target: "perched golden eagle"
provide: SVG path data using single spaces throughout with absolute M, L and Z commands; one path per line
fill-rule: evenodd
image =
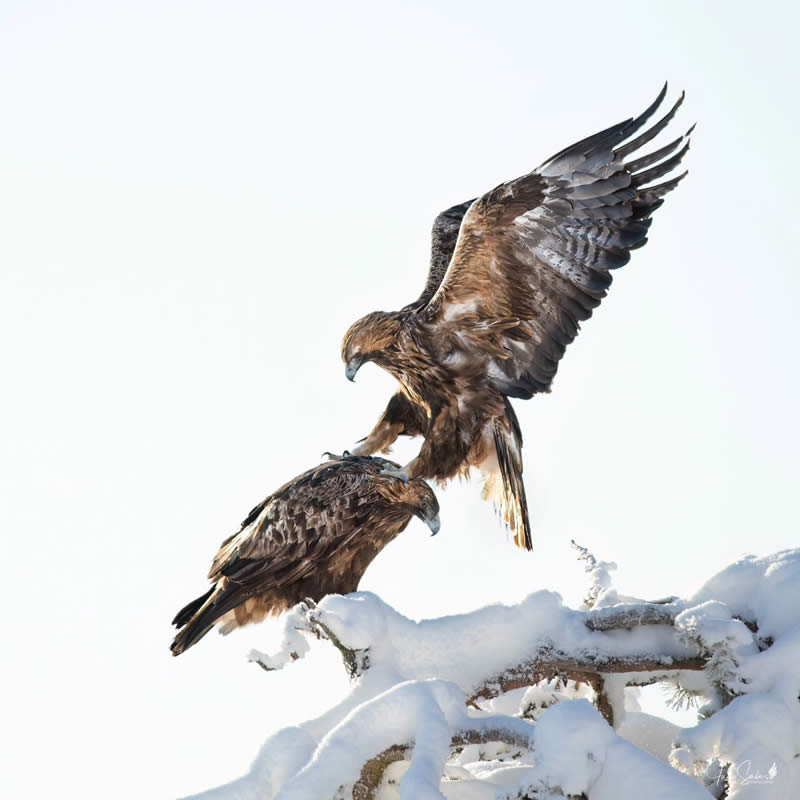
M 522 475 L 521 432 L 509 398 L 529 398 L 536 393 L 549 391 L 563 353 L 603 298 L 612 281 L 611 271 L 628 263 L 630 251 L 645 244 L 652 214 L 686 174 L 655 184 L 677 166 L 689 148 L 688 133 L 656 151 L 625 161 L 666 127 L 683 101 L 683 95 L 659 122 L 632 139 L 661 104 L 666 94 L 666 84 L 653 104 L 640 117 L 628 119 L 562 150 L 529 174 L 500 185 L 477 199 L 441 212 L 433 224 L 430 269 L 424 290 L 416 301 L 396 312 L 372 312 L 352 325 L 343 339 L 342 355 L 350 381 L 364 362 L 372 361 L 391 373 L 401 385 L 373 430 L 354 452 L 364 455 L 387 450 L 400 434 L 426 437 L 418 455 L 405 468 L 406 476 L 446 480 L 477 466 L 486 477 L 485 495 L 495 499 L 519 546 L 531 549 L 531 537 Z
M 439 528 L 439 506 L 432 489 L 420 478 L 406 482 L 391 473 L 399 467 L 386 459 L 343 455 L 304 472 L 255 507 L 244 521 L 239 532 L 223 542 L 209 572 L 213 588 L 180 610 L 172 623 L 180 628 L 170 648 L 177 656 L 202 638 L 217 622 L 222 633 L 284 611 L 307 597 L 317 601 L 329 593 L 355 592 L 362 575 L 375 556 L 407 526 L 413 515 L 423 520 L 435 535 Z

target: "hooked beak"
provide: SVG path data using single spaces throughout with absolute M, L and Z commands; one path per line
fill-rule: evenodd
M 349 381 L 353 382 L 356 374 L 362 365 L 363 361 L 359 358 L 352 358 L 347 362 L 346 367 L 345 373 L 346 377 Z
M 440 519 L 438 513 L 432 517 L 423 519 L 428 526 L 431 531 L 431 535 L 434 536 L 439 532 L 440 528 Z

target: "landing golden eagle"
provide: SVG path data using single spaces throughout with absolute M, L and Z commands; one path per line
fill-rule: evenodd
M 391 373 L 401 384 L 378 423 L 355 452 L 364 455 L 386 450 L 400 434 L 426 437 L 418 455 L 404 468 L 408 476 L 445 480 L 476 466 L 487 476 L 486 493 L 496 500 L 519 546 L 531 549 L 531 535 L 522 476 L 521 431 L 508 398 L 529 398 L 536 393 L 549 391 L 564 351 L 604 297 L 612 281 L 611 271 L 628 263 L 630 251 L 645 244 L 652 214 L 686 174 L 654 184 L 674 169 L 688 150 L 688 133 L 656 151 L 625 161 L 666 127 L 683 101 L 683 95 L 659 122 L 632 139 L 661 104 L 666 93 L 666 84 L 653 104 L 637 118 L 631 118 L 562 150 L 529 174 L 500 185 L 479 198 L 447 209 L 433 224 L 430 269 L 425 287 L 419 299 L 397 312 L 374 312 L 353 323 L 343 339 L 342 355 L 350 381 L 364 362 L 372 361 Z
M 435 534 L 439 529 L 438 502 L 431 488 L 420 478 L 406 482 L 391 473 L 399 466 L 384 459 L 344 455 L 312 468 L 279 489 L 252 510 L 242 524 L 240 531 L 223 542 L 209 573 L 213 588 L 180 610 L 172 623 L 181 629 L 170 646 L 174 656 L 180 654 L 204 636 L 218 622 L 223 633 L 283 611 L 306 598 L 317 600 L 330 593 L 348 593 L 356 590 L 363 573 L 376 555 L 406 527 L 413 516 L 422 519 Z

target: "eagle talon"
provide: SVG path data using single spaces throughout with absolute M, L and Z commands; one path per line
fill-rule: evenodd
M 328 451 L 322 452 L 322 457 L 327 457 L 328 460 L 333 460 L 350 458 L 353 454 L 348 450 L 344 450 L 341 455 Z
M 390 466 L 383 466 L 380 473 L 400 479 L 403 483 L 407 483 L 411 480 L 406 468 L 402 468 Z

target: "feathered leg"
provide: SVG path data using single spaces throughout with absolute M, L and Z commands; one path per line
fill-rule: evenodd
M 470 464 L 467 459 L 474 437 L 472 423 L 460 417 L 458 405 L 454 403 L 441 409 L 432 421 L 425 435 L 425 440 L 417 456 L 404 468 L 410 477 L 445 481 L 465 472 Z
M 364 439 L 350 452 L 354 455 L 367 456 L 377 452 L 388 453 L 391 446 L 400 435 L 415 436 L 424 434 L 427 424 L 427 418 L 423 409 L 414 404 L 405 394 L 398 392 L 391 399 L 383 415 L 368 436 Z
M 435 479 L 442 482 L 464 473 L 470 466 L 476 466 L 482 471 L 486 479 L 483 496 L 494 501 L 501 515 L 512 532 L 515 544 L 522 549 L 532 550 L 532 539 L 522 472 L 522 434 L 514 411 L 507 398 L 502 398 L 503 405 L 497 407 L 496 415 L 484 420 L 482 428 L 474 429 L 476 418 L 461 415 L 457 404 L 441 409 L 430 425 L 419 454 L 401 470 L 412 478 Z

